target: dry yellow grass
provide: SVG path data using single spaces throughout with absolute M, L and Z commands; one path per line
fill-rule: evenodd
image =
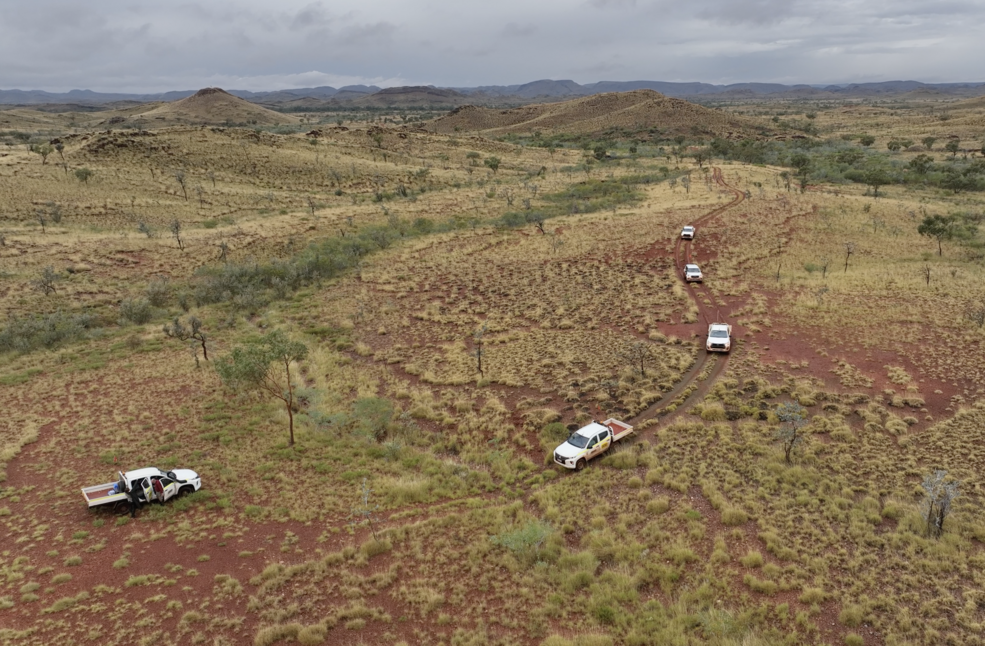
M 723 164 L 725 180 L 751 197 L 701 228 L 692 250 L 709 279 L 696 293 L 738 324 L 739 340 L 721 375 L 706 365 L 699 395 L 642 428 L 638 438 L 574 475 L 543 465 L 547 423 L 580 423 L 606 410 L 640 411 L 690 368 L 700 351 L 685 322 L 698 310 L 673 273 L 673 243 L 680 227 L 728 197 L 694 168 L 691 191 L 655 184 L 632 206 L 548 220 L 543 236 L 532 224 L 513 230 L 491 226 L 495 217 L 587 178 L 558 170 L 582 155 L 416 133 L 322 130 L 313 146 L 305 137 L 178 128 L 143 136 L 105 135 L 71 139 L 65 157 L 98 172 L 89 187 L 21 150 L 0 159 L 8 246 L 0 248 L 3 309 L 16 313 L 94 305 L 115 313 L 117 299 L 142 293 L 152 276 L 167 272 L 177 288 L 226 241 L 235 262 L 286 256 L 309 241 L 396 217 L 460 225 L 405 239 L 367 255 L 349 275 L 305 287 L 247 316 L 226 305 L 198 307 L 217 357 L 260 330 L 283 329 L 313 349 L 293 374 L 300 388 L 296 450 L 286 449 L 285 411 L 253 396 L 225 391 L 207 363 L 198 368 L 186 348 L 159 332 L 164 314 L 145 326 L 115 327 L 57 350 L 6 356 L 0 368 L 0 441 L 11 484 L 0 491 L 0 523 L 8 540 L 0 558 L 0 638 L 13 644 L 36 642 L 41 609 L 46 640 L 127 644 L 152 631 L 166 641 L 468 643 L 857 643 L 856 633 L 887 642 L 978 644 L 981 621 L 981 406 L 973 404 L 981 359 L 978 338 L 962 319 L 965 300 L 979 297 L 980 264 L 955 244 L 935 259 L 909 213 L 940 213 L 977 204 L 977 196 L 955 198 L 892 188 L 879 201 L 838 186 L 797 195 L 783 190 L 778 168 Z M 204 492 L 181 504 L 144 509 L 137 521 L 82 514 L 78 488 L 143 463 L 196 468 L 207 483 Z M 918 483 L 935 466 L 961 479 L 961 495 L 939 541 L 924 536 Z M 776 403 L 796 400 L 809 410 L 808 438 L 788 465 L 774 440 Z M 187 226 L 185 251 L 165 237 L 145 238 L 123 223 L 130 196 L 158 228 L 174 216 Z M 378 397 L 394 406 L 382 442 L 368 440 L 352 402 Z M 91 267 L 70 275 L 51 298 L 28 290 L 33 272 L 50 263 Z M 656 357 L 645 378 L 617 356 L 626 343 L 647 341 Z M 180 168 L 206 189 L 216 172 L 211 206 L 183 196 L 169 173 Z M 66 209 L 64 222 L 43 235 L 31 224 L 32 210 L 56 199 Z M 603 164 L 596 180 L 638 172 L 645 163 Z M 471 150 L 505 158 L 498 174 L 472 165 Z M 475 370 L 475 332 L 483 326 L 484 375 Z M 839 263 L 845 240 L 858 244 L 846 274 Z M 373 196 L 403 184 L 414 198 Z M 346 170 L 339 197 L 329 169 Z M 832 261 L 825 277 L 816 267 L 825 255 Z M 930 288 L 916 269 L 932 266 Z M 324 204 L 310 214 L 307 194 Z

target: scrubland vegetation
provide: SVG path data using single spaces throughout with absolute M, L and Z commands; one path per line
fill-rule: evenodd
M 11 140 L 0 158 L 0 408 L 0 526 L 0 638 L 4 643 L 421 644 L 980 644 L 983 601 L 982 319 L 985 310 L 977 187 L 945 185 L 951 170 L 976 181 L 981 154 L 941 156 L 916 179 L 917 150 L 874 152 L 855 136 L 864 131 L 882 139 L 942 135 L 915 122 L 901 132 L 891 116 L 838 116 L 834 107 L 815 116 L 816 138 L 750 143 L 648 134 L 488 138 L 373 126 L 282 134 L 235 127 L 56 133 L 62 149 L 41 157 L 36 134 Z M 85 511 L 78 489 L 148 464 L 197 469 L 204 490 L 129 517 Z M 576 475 L 552 466 L 550 452 L 577 425 L 611 416 L 634 422 L 638 434 Z M 678 231 L 735 198 L 709 167 L 745 198 L 703 222 L 690 251 L 707 276 L 701 287 L 684 287 L 675 264 Z M 293 351 L 283 364 L 264 354 L 276 387 L 264 389 L 230 366 L 274 338 Z M 736 339 L 731 356 L 703 363 L 707 315 L 731 321 Z M 872 164 L 897 175 L 877 188 L 851 177 Z M 940 240 L 917 230 L 935 216 L 951 219 Z

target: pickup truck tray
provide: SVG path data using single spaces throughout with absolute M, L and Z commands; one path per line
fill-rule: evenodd
M 88 487 L 81 489 L 88 507 L 93 507 L 127 501 L 127 497 L 125 493 L 112 491 L 117 483 L 112 482 Z

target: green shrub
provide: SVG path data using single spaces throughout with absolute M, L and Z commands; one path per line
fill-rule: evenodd
M 724 421 L 727 419 L 725 410 L 721 403 L 717 402 L 703 404 L 700 416 L 703 420 L 713 422 Z
M 821 588 L 815 587 L 805 587 L 799 599 L 800 602 L 804 604 L 810 605 L 822 603 L 827 597 L 825 593 Z
M 295 639 L 303 629 L 304 627 L 296 623 L 284 625 L 277 624 L 261 628 L 256 634 L 254 640 L 254 646 L 270 646 L 279 641 L 285 641 Z
M 566 440 L 569 435 L 569 432 L 565 424 L 561 422 L 553 422 L 543 427 L 540 434 L 541 439 L 552 448 Z
M 593 613 L 594 616 L 599 623 L 605 625 L 611 625 L 615 623 L 616 619 L 616 611 L 611 606 L 603 604 L 594 608 Z
M 744 510 L 732 506 L 724 508 L 721 515 L 723 525 L 729 526 L 735 526 L 745 524 L 748 520 L 748 516 Z
M 140 325 L 148 323 L 151 319 L 153 315 L 153 309 L 149 301 L 143 298 L 124 299 L 120 304 L 120 324 L 125 325 L 129 323 Z
M 50 349 L 65 343 L 84 338 L 96 324 L 96 318 L 87 313 L 77 314 L 67 314 L 59 311 L 55 313 L 30 317 L 10 317 L 5 327 L 0 330 L 0 352 L 19 352 L 24 353 L 40 349 Z
M 862 623 L 865 613 L 863 607 L 857 604 L 848 604 L 843 607 L 839 615 L 838 619 L 840 623 L 848 627 L 857 627 Z
M 534 561 L 539 554 L 543 544 L 554 531 L 549 524 L 538 520 L 532 520 L 511 531 L 501 533 L 490 537 L 491 542 L 508 550 L 519 559 Z
M 764 594 L 771 595 L 776 593 L 778 589 L 778 585 L 772 581 L 760 579 L 754 576 L 746 574 L 743 580 L 751 590 Z
M 755 550 L 749 550 L 747 554 L 739 559 L 743 566 L 750 568 L 758 568 L 762 566 L 764 562 L 764 558 L 760 552 Z
M 321 624 L 316 624 L 311 626 L 307 626 L 300 630 L 297 635 L 297 641 L 304 646 L 316 646 L 323 643 L 327 635 L 327 627 Z
M 607 456 L 602 459 L 602 464 L 609 467 L 623 470 L 635 468 L 638 463 L 637 453 L 627 447 L 618 449 L 611 451 Z
M 368 558 L 388 552 L 392 549 L 392 545 L 390 541 L 384 540 L 370 539 L 362 544 L 360 547 L 361 552 Z
M 647 513 L 654 514 L 662 514 L 668 511 L 670 507 L 670 501 L 665 497 L 660 497 L 652 500 L 647 503 L 646 508 Z

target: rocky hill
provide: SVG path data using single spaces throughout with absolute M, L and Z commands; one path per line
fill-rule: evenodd
M 430 128 L 442 133 L 475 132 L 490 136 L 539 132 L 562 134 L 589 134 L 618 128 L 633 131 L 647 130 L 656 128 L 666 135 L 676 134 L 733 137 L 763 135 L 768 129 L 766 124 L 715 109 L 708 108 L 679 99 L 670 98 L 651 90 L 637 90 L 629 92 L 600 94 L 562 102 L 536 104 L 505 110 L 478 107 L 471 105 L 461 107 L 430 123 Z

